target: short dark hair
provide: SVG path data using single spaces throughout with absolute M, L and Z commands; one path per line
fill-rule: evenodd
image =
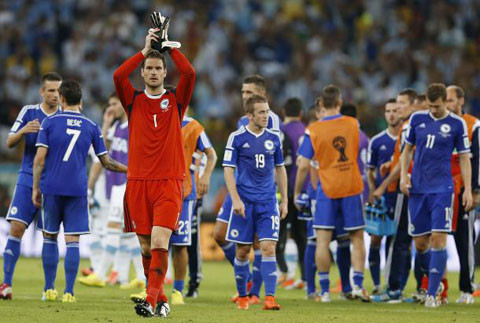
M 350 103 L 346 103 L 344 104 L 343 104 L 340 110 L 340 113 L 343 115 L 350 116 L 356 118 L 357 116 L 357 108 L 355 104 Z
M 428 86 L 427 91 L 427 97 L 430 102 L 433 102 L 440 98 L 444 101 L 445 101 L 447 96 L 446 92 L 446 88 L 444 84 L 442 83 L 433 83 Z
M 389 98 L 386 103 L 386 104 L 395 103 L 396 103 L 396 99 L 394 98 Z
M 426 101 L 426 94 L 424 93 L 422 93 L 418 95 L 417 94 L 417 98 L 416 96 L 417 103 L 422 103 Z
M 323 88 L 321 96 L 323 103 L 324 108 L 326 109 L 330 109 L 334 108 L 339 105 L 339 104 L 341 100 L 341 92 L 339 88 L 337 86 L 333 85 L 327 85 L 327 86 Z
M 296 98 L 290 98 L 285 102 L 284 107 L 285 115 L 288 117 L 300 117 L 302 109 L 302 103 L 300 99 L 295 97 Z
M 65 100 L 68 106 L 69 105 L 75 105 L 80 104 L 82 97 L 82 93 L 80 84 L 77 81 L 70 79 L 68 80 L 63 81 L 59 89 L 59 93 Z
M 465 93 L 463 89 L 464 88 L 460 88 L 462 87 L 455 85 L 451 85 L 453 86 L 449 86 L 449 87 L 454 89 L 456 94 L 456 96 L 458 99 L 463 98 L 465 97 Z
M 42 76 L 41 81 L 42 87 L 46 81 L 62 81 L 62 78 L 58 73 L 54 72 L 49 72 L 43 75 Z
M 141 68 L 143 69 L 145 65 L 145 61 L 150 58 L 153 59 L 158 59 L 162 60 L 163 64 L 163 67 L 166 68 L 166 58 L 163 54 L 156 50 L 150 50 L 152 51 L 148 52 L 141 64 Z
M 108 99 L 115 98 L 119 98 L 119 97 L 116 91 L 113 91 L 113 93 L 112 91 L 108 97 Z
M 405 95 L 407 96 L 410 103 L 411 104 L 413 104 L 414 101 L 417 96 L 417 91 L 411 88 L 405 88 L 407 89 L 403 89 L 399 94 L 400 95 Z
M 254 75 L 249 75 L 244 78 L 243 83 L 244 84 L 252 84 L 252 83 L 259 87 L 260 87 L 266 90 L 266 83 L 265 79 L 261 76 L 257 74 L 252 74 Z
M 265 97 L 258 95 L 252 95 L 252 96 L 248 98 L 245 104 L 245 111 L 248 113 L 253 114 L 254 112 L 254 105 L 258 103 L 266 103 L 267 101 Z

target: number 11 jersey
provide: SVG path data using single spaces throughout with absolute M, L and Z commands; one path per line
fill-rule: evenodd
M 241 198 L 251 202 L 263 202 L 275 200 L 276 190 L 274 171 L 276 166 L 280 166 L 284 165 L 283 154 L 280 139 L 278 134 L 268 129 L 264 129 L 262 133 L 258 134 L 253 133 L 247 127 L 243 126 L 231 134 L 228 140 L 224 156 L 223 166 L 237 168 L 236 184 L 238 192 Z
M 415 145 L 414 163 L 411 177 L 412 187 L 410 192 L 424 194 L 453 192 L 453 184 L 451 174 L 451 158 L 454 151 L 460 154 L 470 152 L 469 147 L 469 141 L 465 121 L 451 112 L 443 118 L 437 119 L 429 111 L 418 111 L 411 115 L 405 140 L 408 145 Z
M 97 157 L 107 153 L 102 134 L 98 126 L 79 112 L 65 111 L 45 119 L 42 123 L 38 136 L 36 146 L 48 148 L 48 151 L 40 184 L 40 189 L 43 194 L 66 196 L 87 196 L 87 184 L 88 180 L 87 176 L 86 161 L 89 149 L 92 144 Z

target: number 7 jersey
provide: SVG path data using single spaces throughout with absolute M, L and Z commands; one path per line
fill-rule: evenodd
M 224 156 L 223 166 L 237 168 L 236 184 L 238 192 L 241 198 L 251 202 L 263 202 L 275 200 L 276 196 L 276 188 L 274 174 L 275 167 L 284 165 L 282 149 L 280 139 L 278 134 L 268 129 L 259 134 L 252 133 L 247 127 L 243 126 L 231 134 L 228 140 Z
M 107 152 L 101 132 L 98 126 L 80 113 L 71 111 L 64 111 L 53 116 L 46 118 L 42 123 L 38 136 L 36 146 L 39 147 L 46 147 L 48 151 L 40 184 L 41 193 L 46 194 L 66 196 L 87 196 L 87 184 L 88 180 L 87 176 L 86 161 L 89 149 L 92 145 L 97 156 L 105 155 Z
M 452 113 L 440 119 L 435 118 L 429 111 L 418 111 L 411 115 L 406 137 L 406 143 L 416 147 L 414 155 L 414 163 L 411 177 L 412 187 L 410 192 L 423 194 L 430 193 L 444 193 L 453 192 L 453 185 L 451 173 L 451 163 L 452 153 L 455 151 L 461 154 L 470 152 L 466 124 L 464 120 Z

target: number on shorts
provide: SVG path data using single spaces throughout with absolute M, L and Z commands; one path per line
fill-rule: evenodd
M 71 154 L 73 150 L 75 144 L 81 132 L 82 131 L 78 130 L 68 128 L 67 127 L 66 132 L 69 135 L 73 135 L 68 147 L 63 158 L 63 161 L 66 162 L 68 161 Z
M 177 230 L 178 234 L 188 234 L 188 227 L 189 221 L 179 221 L 178 228 Z
M 279 230 L 280 222 L 279 216 L 277 215 L 273 215 L 271 216 L 272 224 L 272 230 Z
M 450 226 L 450 222 L 452 210 L 451 207 L 446 207 L 445 210 L 445 218 L 446 216 L 445 221 L 446 221 L 445 228 L 451 227 Z

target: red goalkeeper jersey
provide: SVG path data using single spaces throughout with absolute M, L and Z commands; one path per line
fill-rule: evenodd
M 173 179 L 185 180 L 185 167 L 181 126 L 182 119 L 192 95 L 195 81 L 195 71 L 187 59 L 176 49 L 171 49 L 170 55 L 181 75 L 180 80 L 175 90 L 171 91 L 166 90 L 161 94 L 154 96 L 134 89 L 128 77 L 140 64 L 145 56 L 140 52 L 125 61 L 115 72 L 113 77 L 117 94 L 129 118 L 129 146 L 127 179 L 153 180 L 175 178 Z

